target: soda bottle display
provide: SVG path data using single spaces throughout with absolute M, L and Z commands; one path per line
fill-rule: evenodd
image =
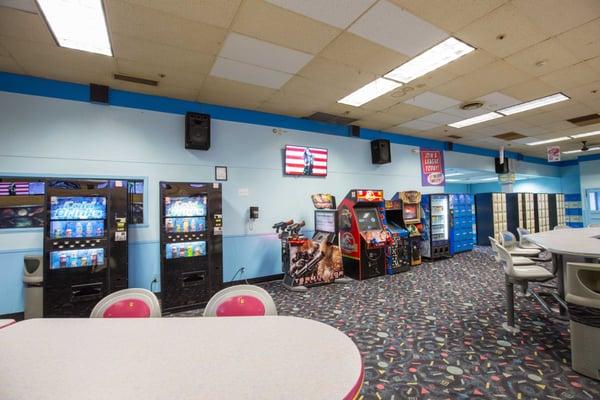
M 87 236 L 89 237 L 93 235 L 93 226 L 92 222 L 88 222 L 86 225 L 85 236 Z
M 195 232 L 197 231 L 196 228 L 196 218 L 192 218 L 190 222 L 190 230 L 191 232 Z
M 183 232 L 185 233 L 189 232 L 189 223 L 188 219 L 184 219 L 183 224 Z
M 199 256 L 201 255 L 201 251 L 200 246 L 195 246 L 194 251 L 194 256 Z
M 166 230 L 168 232 L 173 232 L 173 220 L 171 219 L 167 219 Z
M 76 228 L 75 232 L 76 236 L 74 237 L 82 237 L 83 235 L 83 226 L 81 222 L 77 222 L 75 226 Z
M 61 252 L 59 256 L 59 265 L 61 268 L 65 268 L 67 265 L 67 257 L 66 253 L 62 252 Z
M 95 266 L 96 264 L 97 266 L 97 253 L 96 251 L 92 251 L 91 256 L 91 265 Z
M 71 258 L 71 267 L 77 267 L 78 265 L 78 257 L 75 255 L 74 254 Z
M 68 225 L 67 228 L 65 231 L 65 237 L 67 238 L 71 238 L 72 236 L 72 230 Z
M 181 245 L 179 248 L 179 257 L 185 257 L 185 249 L 184 245 Z
M 98 226 L 96 229 L 96 236 L 100 237 L 103 236 L 103 230 L 101 226 Z
M 171 246 L 171 258 L 177 258 L 177 252 L 178 254 L 177 248 L 173 243 Z
M 81 257 L 81 261 L 80 265 L 83 267 L 88 265 L 88 260 L 86 255 L 84 255 Z
M 190 243 L 187 247 L 187 252 L 186 256 L 189 257 L 193 256 L 193 248 L 191 244 Z

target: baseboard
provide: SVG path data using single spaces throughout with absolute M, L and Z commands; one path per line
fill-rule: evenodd
M 6 314 L 0 315 L 0 319 L 13 319 L 16 321 L 20 321 L 24 320 L 24 312 L 20 312 L 16 313 Z
M 224 283 L 223 286 L 226 287 L 242 284 L 255 284 L 269 282 L 283 279 L 284 275 L 282 272 L 281 274 L 277 274 L 260 277 L 248 279 L 247 280 L 243 279 Z

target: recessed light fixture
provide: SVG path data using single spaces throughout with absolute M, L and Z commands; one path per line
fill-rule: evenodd
M 447 125 L 456 128 L 460 128 L 476 124 L 495 119 L 503 117 L 504 116 L 495 112 L 490 112 L 492 113 L 488 113 L 474 117 L 449 124 Z
M 461 182 L 461 180 L 457 179 L 446 179 L 446 182 L 452 183 L 457 182 Z M 448 176 L 447 174 L 446 176 Z
M 564 101 L 571 99 L 569 97 L 561 93 L 557 93 L 552 95 L 530 101 L 522 103 L 499 110 L 497 112 L 507 116 L 526 111 L 542 107 Z
M 546 144 L 570 140 L 571 138 L 567 136 L 563 137 L 561 137 L 545 140 L 527 143 L 525 144 L 531 146 Z
M 384 78 L 378 78 L 345 97 L 337 101 L 339 103 L 346 104 L 358 107 L 401 86 L 403 84 Z
M 595 131 L 591 132 L 583 133 L 579 134 L 571 135 L 571 138 L 578 138 L 587 137 L 591 136 L 600 135 L 600 131 Z
M 59 46 L 79 50 L 110 56 L 113 55 L 109 38 L 102 0 L 37 0 L 38 5 L 55 39 Z
M 441 67 L 475 50 L 475 48 L 453 37 L 451 37 L 398 67 L 384 76 L 387 78 L 392 79 L 403 83 L 407 83 L 415 79 Z

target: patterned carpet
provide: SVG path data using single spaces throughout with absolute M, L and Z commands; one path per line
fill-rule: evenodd
M 600 399 L 600 383 L 579 375 L 571 370 L 568 324 L 546 318 L 532 297 L 516 297 L 517 316 L 521 331 L 513 335 L 500 328 L 504 320 L 504 280 L 501 268 L 492 261 L 487 249 L 477 249 L 472 252 L 457 255 L 451 259 L 421 265 L 406 273 L 342 285 L 338 284 L 312 288 L 306 293 L 289 292 L 278 281 L 261 285 L 272 294 L 280 314 L 314 319 L 340 329 L 353 339 L 363 355 L 366 370 L 365 381 L 361 394 L 363 399 L 468 399 L 472 398 L 507 399 Z

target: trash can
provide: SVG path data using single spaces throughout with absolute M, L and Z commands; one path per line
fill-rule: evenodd
M 571 338 L 572 370 L 595 379 L 600 379 L 600 264 L 567 263 L 566 298 L 569 307 Z
M 24 318 L 26 319 L 43 317 L 43 261 L 42 256 L 24 256 L 24 262 L 23 277 L 25 296 Z

